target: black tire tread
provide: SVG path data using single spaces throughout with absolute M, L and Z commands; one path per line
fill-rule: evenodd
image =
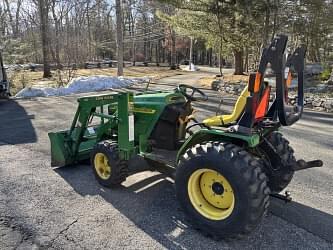
M 181 158 L 176 173 L 176 192 L 177 190 L 177 177 L 183 175 L 186 170 L 184 166 L 185 163 L 202 154 L 211 153 L 214 151 L 218 153 L 222 158 L 230 155 L 231 152 L 234 157 L 229 160 L 234 162 L 238 161 L 243 164 L 233 164 L 233 166 L 238 173 L 242 176 L 241 179 L 246 182 L 249 187 L 248 197 L 250 195 L 250 201 L 246 219 L 245 220 L 247 221 L 239 223 L 240 227 L 236 229 L 234 228 L 231 232 L 227 230 L 212 230 L 199 220 L 195 218 L 189 218 L 194 227 L 199 230 L 205 235 L 209 236 L 214 239 L 239 239 L 244 237 L 256 228 L 262 217 L 266 214 L 269 203 L 269 195 L 270 191 L 267 185 L 267 179 L 262 170 L 261 162 L 247 152 L 243 149 L 231 143 L 211 142 L 202 144 L 198 144 L 193 147 L 186 150 L 185 154 Z M 184 202 L 183 197 L 179 197 L 179 192 L 177 192 L 177 196 L 180 203 Z
M 118 186 L 123 182 L 125 181 L 128 175 L 128 168 L 127 161 L 119 159 L 118 146 L 118 144 L 114 142 L 107 141 L 103 141 L 97 144 L 96 144 L 94 148 L 91 153 L 91 164 L 94 168 L 94 155 L 100 152 L 106 153 L 108 157 L 112 162 L 112 172 L 111 177 L 107 180 L 103 180 L 99 178 L 94 169 L 94 174 L 97 180 L 101 185 L 108 187 L 113 187 Z
M 296 164 L 296 159 L 294 155 L 294 150 L 290 146 L 288 140 L 284 138 L 282 134 L 278 132 L 273 132 L 267 139 L 274 147 L 281 160 L 282 166 L 278 170 L 274 171 L 267 169 L 267 165 L 264 170 L 268 178 L 268 185 L 272 193 L 279 193 L 288 186 L 292 179 L 294 174 L 294 170 L 292 169 L 292 165 Z

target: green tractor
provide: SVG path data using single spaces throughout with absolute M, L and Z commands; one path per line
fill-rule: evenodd
M 281 126 L 290 126 L 300 119 L 303 111 L 303 74 L 305 49 L 301 47 L 286 59 L 285 52 L 288 37 L 281 35 L 276 37 L 268 48 L 264 50 L 257 73 L 250 75 L 248 84 L 240 96 L 231 114 L 211 117 L 199 122 L 194 116 L 192 102 L 208 100 L 207 95 L 197 88 L 183 84 L 173 91 L 150 91 L 134 94 L 128 91 L 119 91 L 114 93 L 78 98 L 79 105 L 70 130 L 49 134 L 51 144 L 52 166 L 63 166 L 75 164 L 83 160 L 90 159 L 95 177 L 100 184 L 107 187 L 114 187 L 121 184 L 130 173 L 128 161 L 134 157 L 140 157 L 149 163 L 151 167 L 160 170 L 161 166 L 173 172 L 176 194 L 181 206 L 193 225 L 207 235 L 217 238 L 237 238 L 251 232 L 261 220 L 268 208 L 270 195 L 278 195 L 290 182 L 295 171 L 323 165 L 320 160 L 308 162 L 302 160 L 296 161 L 293 150 L 288 142 L 278 130 Z M 295 74 L 298 80 L 298 103 L 294 106 L 288 105 L 288 85 Z M 271 100 L 271 86 L 264 80 L 265 70 L 269 63 L 276 74 L 276 96 Z

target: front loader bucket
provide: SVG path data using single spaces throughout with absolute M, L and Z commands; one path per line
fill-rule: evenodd
M 67 165 L 72 163 L 74 160 L 70 154 L 70 146 L 66 140 L 66 137 L 68 133 L 68 131 L 62 131 L 58 132 L 52 132 L 48 134 L 51 144 L 51 166 L 56 167 L 54 166 L 59 166 L 59 167 Z

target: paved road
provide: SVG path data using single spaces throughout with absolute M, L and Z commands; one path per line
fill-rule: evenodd
M 286 205 L 274 200 L 269 214 L 257 230 L 246 239 L 239 241 L 214 241 L 201 235 L 190 227 L 176 201 L 172 183 L 170 179 L 156 172 L 145 172 L 129 177 L 122 188 L 111 190 L 100 187 L 94 179 L 90 167 L 86 165 L 57 169 L 50 169 L 50 156 L 47 132 L 68 128 L 76 106 L 75 97 L 61 97 L 57 98 L 38 98 L 30 100 L 0 102 L 0 249 L 118 249 L 255 249 L 332 249 L 333 211 L 332 191 L 333 138 L 333 115 L 307 112 L 303 120 L 293 127 L 284 130 L 298 156 L 306 159 L 323 158 L 326 167 L 297 173 L 289 188 L 293 194 L 295 202 Z M 214 113 L 219 97 L 216 92 L 208 91 L 210 102 L 195 105 L 200 112 L 199 119 L 206 115 Z M 163 85 L 154 85 L 153 88 L 174 88 L 173 82 L 195 83 L 203 74 L 198 73 L 189 77 L 180 76 L 165 80 Z M 224 112 L 230 110 L 235 99 L 229 96 L 224 98 Z M 307 218 L 311 218 L 309 227 Z

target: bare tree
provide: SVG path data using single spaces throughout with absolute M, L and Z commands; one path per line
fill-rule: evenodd
M 40 20 L 40 28 L 41 32 L 42 48 L 43 56 L 44 72 L 43 76 L 44 78 L 48 78 L 52 76 L 50 68 L 49 59 L 49 27 L 48 14 L 49 10 L 48 5 L 48 1 L 46 0 L 38 0 L 38 5 Z
M 136 25 L 137 11 L 135 7 L 136 7 L 136 0 L 128 0 L 124 2 L 123 8 L 125 15 L 123 18 L 124 20 L 125 26 L 124 28 L 125 32 L 128 31 L 131 42 L 130 54 L 132 61 L 132 65 L 135 66 L 136 62 L 136 39 L 135 35 L 136 31 Z M 124 33 L 124 39 L 126 39 L 126 33 Z
M 13 16 L 11 10 L 10 4 L 8 0 L 4 0 L 4 2 L 6 6 L 6 11 L 8 16 L 9 22 L 9 23 L 12 27 L 13 34 L 14 36 L 14 23 Z
M 22 0 L 17 0 L 15 4 L 16 8 L 13 14 L 11 11 L 11 5 L 12 1 L 4 0 L 5 6 L 6 6 L 6 10 L 9 21 L 12 31 L 12 36 L 15 38 L 17 38 L 19 34 L 19 16 L 22 3 Z
M 123 62 L 124 64 L 123 55 L 124 50 L 123 41 L 123 24 L 122 11 L 121 0 L 116 0 L 116 13 L 117 21 L 116 19 L 117 33 L 117 58 L 118 64 L 117 62 L 118 68 L 117 75 L 119 76 L 123 76 Z

